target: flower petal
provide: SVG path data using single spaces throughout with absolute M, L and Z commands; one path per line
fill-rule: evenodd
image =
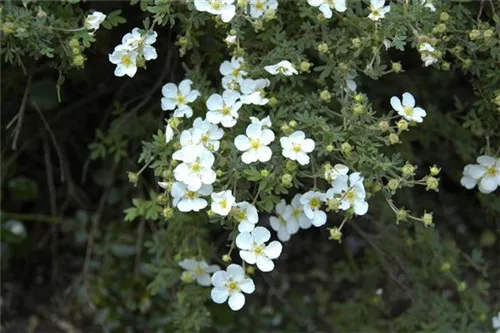
M 232 264 L 227 267 L 227 272 L 231 277 L 232 279 L 236 281 L 240 281 L 245 277 L 245 273 L 242 267 L 236 264 Z
M 258 269 L 264 272 L 269 272 L 273 270 L 275 266 L 273 261 L 270 259 L 264 256 L 261 256 L 257 257 L 257 262 L 256 262 Z
M 255 228 L 251 233 L 253 239 L 256 243 L 261 244 L 266 242 L 270 239 L 271 235 L 269 231 L 269 230 L 264 227 L 259 226 Z
M 213 286 L 217 287 L 221 287 L 227 282 L 229 275 L 226 271 L 222 271 L 222 270 L 214 273 L 211 278 L 211 282 Z
M 279 257 L 282 251 L 282 244 L 278 241 L 272 241 L 269 245 L 268 244 L 264 250 L 264 252 L 270 259 L 274 259 Z
M 241 309 L 244 306 L 245 302 L 245 297 L 242 293 L 238 292 L 234 292 L 236 293 L 232 293 L 230 297 L 228 302 L 229 306 L 233 311 L 237 311 Z
M 216 287 L 211 290 L 211 297 L 214 302 L 218 304 L 222 304 L 223 303 L 227 300 L 228 296 L 228 290 L 225 288 L 220 287 Z

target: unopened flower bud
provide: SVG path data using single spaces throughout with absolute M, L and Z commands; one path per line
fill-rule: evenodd
M 394 145 L 395 144 L 399 143 L 400 142 L 399 140 L 399 136 L 397 134 L 393 133 L 391 133 L 388 137 L 389 142 Z
M 366 98 L 364 94 L 359 93 L 354 96 L 354 100 L 359 103 L 360 103 L 364 102 Z
M 445 272 L 449 272 L 451 269 L 451 264 L 448 262 L 443 262 L 441 265 L 441 271 Z
M 255 273 L 255 267 L 253 266 L 247 266 L 246 269 L 246 273 L 249 275 L 251 275 Z
M 403 176 L 403 177 L 407 178 L 413 176 L 414 176 L 415 168 L 414 166 L 408 163 L 401 168 L 401 169 Z
M 325 149 L 326 149 L 327 152 L 332 152 L 334 150 L 334 146 L 330 144 L 331 145 L 327 145 Z
M 216 216 L 215 212 L 213 210 L 209 209 L 207 212 L 207 216 L 210 218 L 212 218 Z
M 430 166 L 430 175 L 432 176 L 436 176 L 440 173 L 441 169 L 439 168 L 435 165 L 434 164 L 431 168 Z
M 378 127 L 382 132 L 386 132 L 390 130 L 390 126 L 388 121 L 384 120 L 383 120 L 378 123 Z
M 137 174 L 132 172 L 128 172 L 128 176 L 129 182 L 134 183 L 132 184 L 136 184 L 138 180 L 138 176 Z
M 351 40 L 352 45 L 356 48 L 360 48 L 361 44 L 361 40 L 359 38 L 355 38 Z
M 451 64 L 448 62 L 442 62 L 441 65 L 441 69 L 445 71 L 449 71 L 451 67 Z
M 168 169 L 164 170 L 162 172 L 162 178 L 167 179 L 171 177 L 172 175 L 172 170 Z
M 437 178 L 430 176 L 429 175 L 426 179 L 426 190 L 433 190 L 437 192 L 438 191 L 439 181 Z
M 281 183 L 286 187 L 290 187 L 294 184 L 292 182 L 293 180 L 293 176 L 290 174 L 284 174 L 281 179 Z
M 181 118 L 173 117 L 168 120 L 168 123 L 172 129 L 176 129 L 182 122 L 182 120 Z
M 83 65 L 85 61 L 85 57 L 80 54 L 73 56 L 73 65 L 78 66 L 76 67 L 82 66 L 84 66 Z
M 433 224 L 433 217 L 432 213 L 424 213 L 423 218 L 422 216 L 422 220 L 423 222 L 425 227 L 432 226 Z
M 295 120 L 291 120 L 289 123 L 289 126 L 293 128 L 295 128 L 297 126 L 297 122 Z
M 448 13 L 444 12 L 443 11 L 440 15 L 440 19 L 441 21 L 445 21 L 449 20 L 450 17 Z
M 465 281 L 461 281 L 457 286 L 458 291 L 461 292 L 465 291 L 467 287 L 467 283 Z
M 280 128 L 282 132 L 286 134 L 286 135 L 290 135 L 292 133 L 293 129 L 287 124 L 283 124 Z
M 194 281 L 194 277 L 190 272 L 186 271 L 184 271 L 181 275 L 181 277 L 180 278 L 183 283 L 190 283 Z
M 72 51 L 73 55 L 77 55 L 80 54 L 80 49 L 78 47 L 74 47 L 73 49 L 72 47 Z
M 407 221 L 408 213 L 408 211 L 404 209 L 399 209 L 396 214 L 396 223 L 403 222 Z
M 484 39 L 488 40 L 492 38 L 494 34 L 494 31 L 492 29 L 488 29 L 484 31 L 483 34 Z
M 390 179 L 387 185 L 388 188 L 393 192 L 394 192 L 399 188 L 401 183 L 399 179 Z
M 328 53 L 329 49 L 328 44 L 324 42 L 317 45 L 316 50 L 317 48 L 318 52 L 323 53 L 323 54 Z
M 162 209 L 162 216 L 166 219 L 164 220 L 168 220 L 172 218 L 174 214 L 174 212 L 173 208 L 169 207 Z
M 269 175 L 269 171 L 265 169 L 264 169 L 260 171 L 260 175 L 264 178 L 268 177 Z
M 307 61 L 302 61 L 299 66 L 300 70 L 303 72 L 309 72 L 310 70 L 310 68 L 312 64 Z
M 228 254 L 224 254 L 222 257 L 222 261 L 226 263 L 230 263 L 232 260 L 230 255 Z
M 259 19 L 258 19 L 253 22 L 253 26 L 255 31 L 259 31 L 263 29 L 263 21 Z
M 339 228 L 335 227 L 334 228 L 330 228 L 329 231 L 330 235 L 329 239 L 335 240 L 341 243 L 342 233 Z
M 365 108 L 362 104 L 356 103 L 353 107 L 353 111 L 355 116 L 359 116 L 363 114 L 365 110 Z
M 74 38 L 72 38 L 71 40 L 70 38 L 69 45 L 72 48 L 79 48 L 80 45 L 78 40 Z
M 469 32 L 469 37 L 471 40 L 475 40 L 480 37 L 481 33 L 481 31 L 476 29 L 474 29 Z
M 341 144 L 341 151 L 345 156 L 349 156 L 352 152 L 353 148 L 348 142 L 345 142 Z
M 397 127 L 400 132 L 404 131 L 408 129 L 408 125 L 409 125 L 407 120 L 403 119 L 401 119 L 396 123 Z
M 166 196 L 162 194 L 158 194 L 160 195 L 156 196 L 155 201 L 158 205 L 163 205 L 167 203 L 168 201 Z
M 216 171 L 216 175 L 218 179 L 219 178 L 222 177 L 224 173 L 221 169 L 217 169 Z
M 291 172 L 293 172 L 297 170 L 297 164 L 296 162 L 291 160 L 287 160 L 285 163 L 285 170 Z
M 278 105 L 279 101 L 276 99 L 278 98 L 272 97 L 270 98 L 269 99 L 269 105 L 273 107 Z
M 326 102 L 330 102 L 331 98 L 331 94 L 326 90 L 324 90 L 320 92 L 320 99 Z
M 393 72 L 398 73 L 402 71 L 402 66 L 400 62 L 393 62 L 391 66 L 392 71 L 395 71 Z

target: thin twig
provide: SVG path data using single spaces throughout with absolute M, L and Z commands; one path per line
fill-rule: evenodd
M 50 153 L 50 149 L 47 138 L 44 136 L 44 158 L 46 171 L 47 183 L 49 191 L 49 200 L 50 214 L 53 216 L 57 215 L 56 198 L 56 191 L 54 183 L 53 175 L 51 158 Z M 57 250 L 58 245 L 57 230 L 57 225 L 52 223 L 51 228 L 51 252 L 52 266 L 51 277 L 52 287 L 55 288 L 55 280 L 57 276 L 58 269 Z
M 61 222 L 63 218 L 58 216 L 49 216 L 40 214 L 18 213 L 4 212 L 0 212 L 0 216 L 4 218 L 13 219 L 24 221 L 35 221 L 48 223 L 53 224 L 57 224 Z
M 64 164 L 63 155 L 59 145 L 58 145 L 55 134 L 54 133 L 50 127 L 49 123 L 48 123 L 40 109 L 36 103 L 32 103 L 35 109 L 39 114 L 43 122 L 45 127 L 49 133 L 59 159 L 60 173 L 61 181 L 63 182 L 65 181 L 64 174 Z
M 15 128 L 13 134 L 13 138 L 12 149 L 15 150 L 17 149 L 17 144 L 18 140 L 21 130 L 25 112 L 29 93 L 31 86 L 32 79 L 32 75 L 29 75 L 26 85 L 22 101 L 18 112 L 11 122 L 7 125 L 7 129 L 9 128 L 14 120 L 17 119 L 16 127 Z
M 135 280 L 139 278 L 140 269 L 141 257 L 143 241 L 145 222 L 144 218 L 143 220 L 142 218 L 141 221 L 137 230 L 138 234 L 136 245 L 136 254 L 135 261 L 134 274 Z

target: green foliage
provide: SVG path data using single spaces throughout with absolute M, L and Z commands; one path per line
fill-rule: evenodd
M 369 19 L 368 1 L 347 1 L 347 11 L 327 19 L 305 1 L 281 1 L 277 10 L 256 20 L 244 15 L 245 1 L 238 1 L 237 14 L 228 25 L 209 13 L 197 11 L 191 1 L 133 0 L 129 2 L 61 2 L 6 1 L 1 4 L 2 61 L 6 65 L 2 82 L 4 124 L 2 158 L 2 267 L 7 273 L 1 287 L 6 303 L 6 329 L 22 312 L 45 318 L 58 318 L 89 331 L 122 332 L 472 332 L 491 332 L 491 317 L 499 311 L 500 196 L 465 190 L 460 184 L 463 167 L 482 154 L 497 156 L 500 145 L 500 6 L 494 1 L 433 1 L 438 9 L 433 13 L 419 1 L 391 1 L 391 11 L 377 23 Z M 264 226 L 280 201 L 313 189 L 325 192 L 331 186 L 324 178 L 325 170 L 339 162 L 362 174 L 370 207 L 369 214 L 357 218 L 352 211 L 329 209 L 327 226 L 301 231 L 287 242 L 272 274 L 248 271 L 257 286 L 241 311 L 235 312 L 210 300 L 210 288 L 183 281 L 179 260 L 193 258 L 228 266 L 223 254 L 240 263 L 234 243 L 238 222 L 232 215 L 223 218 L 209 211 L 182 213 L 173 204 L 170 191 L 178 163 L 171 155 L 180 148 L 179 133 L 191 127 L 193 118 L 206 116 L 205 100 L 213 93 L 222 93 L 219 65 L 233 56 L 243 56 L 249 78 L 269 77 L 271 84 L 265 91 L 269 105 L 245 105 L 234 128 L 227 128 L 213 168 L 217 173 L 216 191 L 231 189 L 238 200 L 254 203 Z M 135 27 L 158 32 L 157 57 L 132 78 L 115 78 L 107 58 L 125 33 Z M 244 164 L 233 142 L 236 136 L 245 132 L 251 116 L 261 119 L 270 114 L 277 139 L 271 146 L 274 155 L 268 163 Z M 194 112 L 192 119 L 175 118 L 160 109 L 161 87 L 168 82 L 178 83 L 188 77 L 202 96 L 191 104 Z M 317 144 L 306 167 L 282 157 L 278 138 L 300 129 Z M 409 90 L 428 113 L 423 123 L 404 122 L 391 108 L 389 98 Z M 46 312 L 13 301 L 23 284 L 35 284 L 44 280 L 32 297 L 50 310 Z M 301 75 L 271 77 L 263 67 L 284 60 L 292 62 Z M 93 9 L 107 14 L 101 30 L 91 33 L 83 24 Z M 420 48 L 425 42 L 433 46 L 436 63 L 425 67 Z M 175 138 L 167 144 L 164 129 L 165 121 L 174 128 Z M 329 228 L 342 230 L 337 243 L 329 239 Z M 11 148 L 20 121 L 19 151 Z M 50 267 L 26 271 L 15 268 L 22 261 L 26 267 Z M 349 90 L 345 81 L 355 79 L 357 91 Z M 229 33 L 238 37 L 234 44 L 223 41 Z M 429 170 L 434 164 L 440 168 L 439 176 Z M 48 287 L 54 296 L 46 296 L 42 289 Z

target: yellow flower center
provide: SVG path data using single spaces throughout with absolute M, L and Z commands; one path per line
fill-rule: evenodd
M 186 195 L 189 199 L 193 199 L 196 198 L 196 192 L 190 191 L 189 192 L 188 191 Z
M 225 106 L 222 109 L 222 114 L 225 115 L 229 115 L 231 113 L 231 109 L 229 107 Z
M 224 210 L 227 206 L 227 200 L 225 199 L 220 201 L 220 205 Z
M 255 5 L 256 9 L 261 10 L 263 9 L 264 5 L 261 1 L 258 1 Z
M 495 176 L 497 174 L 497 170 L 496 170 L 495 166 L 490 166 L 492 167 L 488 168 L 487 173 L 490 176 Z
M 380 13 L 378 9 L 371 7 L 371 11 L 374 16 L 380 16 Z
M 131 65 L 132 62 L 130 57 L 128 55 L 124 55 L 121 60 L 121 63 L 125 66 L 127 67 Z
M 233 69 L 232 74 L 233 76 L 237 77 L 239 75 L 240 71 L 239 69 Z
M 252 149 L 258 149 L 261 145 L 261 143 L 259 139 L 250 139 L 250 145 Z
M 176 100 L 178 104 L 185 104 L 186 101 L 184 97 L 185 96 L 179 95 L 178 94 Z
M 356 197 L 354 192 L 352 191 L 348 191 L 345 195 L 345 197 L 346 199 L 351 201 L 355 199 L 355 197 Z
M 216 10 L 220 9 L 222 5 L 222 4 L 220 0 L 217 0 L 212 3 L 212 8 Z
M 206 134 L 201 137 L 201 141 L 204 143 L 207 143 L 209 138 L 208 137 Z
M 296 218 L 299 217 L 302 212 L 300 209 L 294 208 L 292 212 L 292 216 Z
M 246 217 L 246 212 L 244 211 L 240 211 L 238 215 L 237 214 L 237 219 L 240 221 L 244 220 Z
M 264 249 L 264 245 L 261 245 L 254 248 L 254 252 L 257 256 L 258 255 L 262 253 Z
M 197 275 L 202 275 L 206 272 L 199 266 L 197 266 L 194 272 L 196 276 Z
M 301 146 L 297 144 L 294 144 L 292 149 L 293 149 L 294 152 L 299 153 L 301 150 Z
M 411 116 L 413 113 L 413 107 L 404 107 L 404 112 L 407 116 Z
M 320 207 L 321 203 L 320 199 L 316 197 L 310 200 L 310 207 L 314 209 L 318 209 Z
M 199 172 L 201 170 L 201 166 L 199 162 L 194 162 L 196 163 L 193 163 L 191 167 L 192 171 L 197 172 Z
M 231 281 L 227 284 L 227 288 L 231 291 L 237 291 L 239 289 L 237 284 L 233 281 Z

